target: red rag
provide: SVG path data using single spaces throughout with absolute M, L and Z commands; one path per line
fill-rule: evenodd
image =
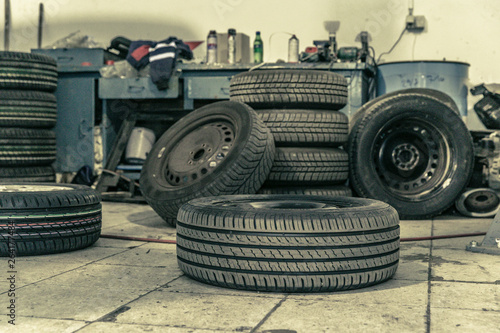
M 140 61 L 142 58 L 148 54 L 149 54 L 149 50 L 150 46 L 148 45 L 143 45 L 134 50 L 131 55 L 136 61 Z

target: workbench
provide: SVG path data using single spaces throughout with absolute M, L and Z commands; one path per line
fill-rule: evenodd
M 178 63 L 172 76 L 167 90 L 159 91 L 149 77 L 131 78 L 100 78 L 99 69 L 112 55 L 101 49 L 58 49 L 52 50 L 38 49 L 31 52 L 47 54 L 54 57 L 58 63 L 59 79 L 56 95 L 58 102 L 58 122 L 56 127 L 57 147 L 57 156 L 55 167 L 57 173 L 76 172 L 86 164 L 93 169 L 103 166 L 114 168 L 119 162 L 133 126 L 138 123 L 151 124 L 159 136 L 166 126 L 191 111 L 201 106 L 212 102 L 229 99 L 229 87 L 232 76 L 251 69 L 255 64 L 216 64 L 212 65 L 188 63 Z M 263 64 L 260 69 L 301 69 L 330 70 L 341 74 L 346 77 L 349 85 L 348 103 L 341 111 L 350 117 L 363 104 L 370 99 L 369 92 L 370 83 L 375 74 L 374 68 L 364 63 L 346 63 Z

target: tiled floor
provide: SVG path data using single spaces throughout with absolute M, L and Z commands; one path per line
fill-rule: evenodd
M 401 243 L 401 263 L 394 278 L 383 284 L 363 289 L 338 293 L 291 294 L 249 292 L 212 287 L 189 279 L 177 267 L 174 244 L 140 242 L 101 238 L 94 246 L 80 251 L 56 255 L 16 258 L 16 309 L 15 326 L 8 324 L 6 316 L 0 316 L 0 332 L 9 332 L 237 332 L 299 333 L 322 332 L 500 332 L 500 256 L 467 252 L 463 248 L 472 240 L 482 241 L 481 237 L 477 237 Z M 159 239 L 175 239 L 175 229 L 169 227 L 146 205 L 103 203 L 103 234 L 123 235 Z M 492 219 L 468 219 L 455 216 L 449 216 L 423 221 L 401 221 L 402 238 L 487 231 Z M 6 314 L 9 306 L 7 262 L 5 258 L 0 260 L 5 277 L 0 279 L 0 313 Z

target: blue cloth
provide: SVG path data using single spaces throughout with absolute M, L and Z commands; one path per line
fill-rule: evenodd
M 132 42 L 126 59 L 132 66 L 138 70 L 143 69 L 147 64 L 151 64 L 150 73 L 153 82 L 157 86 L 160 91 L 168 88 L 168 83 L 175 67 L 176 62 L 179 57 L 189 60 L 193 58 L 193 54 L 188 45 L 175 37 L 169 37 L 168 39 L 157 42 L 140 40 Z

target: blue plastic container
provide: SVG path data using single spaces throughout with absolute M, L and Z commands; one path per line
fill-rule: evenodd
M 378 66 L 377 81 L 377 96 L 394 91 L 412 88 L 426 88 L 438 90 L 449 95 L 456 103 L 460 111 L 461 116 L 466 117 L 467 113 L 468 76 L 469 64 L 461 62 L 435 61 L 411 61 L 407 62 L 397 62 L 385 63 Z

